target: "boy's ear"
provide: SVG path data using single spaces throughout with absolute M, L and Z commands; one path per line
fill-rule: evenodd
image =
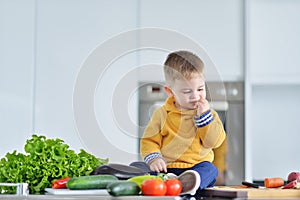
M 166 85 L 164 85 L 164 89 L 165 91 L 169 97 L 174 96 L 174 95 L 170 87 Z

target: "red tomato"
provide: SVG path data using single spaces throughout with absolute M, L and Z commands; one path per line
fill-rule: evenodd
M 182 187 L 182 186 L 181 182 L 177 179 L 168 179 L 170 180 L 166 180 L 165 182 L 167 189 L 166 195 L 169 196 L 177 196 L 181 193 Z
M 164 196 L 166 194 L 166 190 L 167 190 L 166 186 L 163 180 L 161 179 L 147 179 L 149 180 L 145 180 L 142 184 L 142 192 L 144 195 L 155 196 Z

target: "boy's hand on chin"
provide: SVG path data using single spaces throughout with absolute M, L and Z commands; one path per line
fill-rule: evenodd
M 207 100 L 204 98 L 203 99 L 201 98 L 197 104 L 197 115 L 198 117 L 202 115 L 204 113 L 210 109 L 210 106 Z
M 161 158 L 157 158 L 155 159 L 151 162 L 149 168 L 150 166 L 151 171 L 160 172 L 167 172 L 166 164 L 164 160 Z

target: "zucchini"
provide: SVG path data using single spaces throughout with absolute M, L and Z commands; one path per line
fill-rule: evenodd
M 90 175 L 88 176 L 83 176 L 71 178 L 66 184 L 67 188 L 73 190 L 96 189 L 106 189 L 107 185 L 114 182 L 118 181 L 118 178 L 112 175 Z
M 121 196 L 134 195 L 138 195 L 140 192 L 140 188 L 137 184 L 133 182 L 123 181 L 118 181 L 120 182 L 115 182 L 108 185 L 107 188 L 108 193 L 113 196 Z
M 140 176 L 136 176 L 131 178 L 126 181 L 130 182 L 134 182 L 135 183 L 141 188 L 142 183 L 146 180 L 151 179 L 162 179 L 161 177 L 153 175 L 144 175 Z

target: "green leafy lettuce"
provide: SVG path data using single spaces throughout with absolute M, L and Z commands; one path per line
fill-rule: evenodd
M 93 155 L 88 153 L 82 149 L 77 153 L 73 150 L 69 149 L 69 146 L 60 139 L 48 139 L 44 136 L 32 135 L 32 138 L 27 140 L 25 146 L 25 154 L 14 151 L 11 153 L 7 153 L 5 157 L 0 160 L 0 183 L 29 183 L 29 192 L 32 194 L 44 193 L 45 188 L 51 187 L 52 181 L 66 177 L 74 177 L 88 175 L 96 168 L 104 164 L 108 163 L 108 159 L 97 158 Z M 7 193 L 15 193 L 17 188 L 11 187 L 4 187 L 0 187 L 0 194 Z

